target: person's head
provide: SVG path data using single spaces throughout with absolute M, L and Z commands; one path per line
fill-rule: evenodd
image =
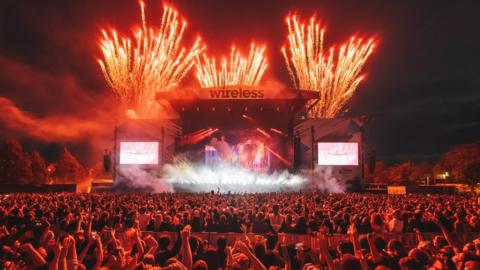
M 159 248 L 162 250 L 166 250 L 170 244 L 170 238 L 167 236 L 161 236 L 158 241 Z
M 208 267 L 208 269 L 212 270 L 216 270 L 220 267 L 219 263 L 219 259 L 218 254 L 214 248 L 208 248 L 205 252 L 205 261 Z
M 144 264 L 150 265 L 154 265 L 155 263 L 155 257 L 151 254 L 146 254 L 145 256 L 144 254 L 143 260 L 142 260 Z
M 396 210 L 392 213 L 392 217 L 397 219 L 401 219 L 402 217 L 400 210 L 396 209 L 398 210 Z
M 476 270 L 480 269 L 480 262 L 475 260 L 469 260 L 465 262 L 464 267 L 465 270 Z
M 296 226 L 299 227 L 305 227 L 306 225 L 306 221 L 305 217 L 301 216 L 303 217 L 299 217 L 297 220 L 297 222 Z
M 386 244 L 385 240 L 381 237 L 377 235 L 377 236 L 374 237 L 374 239 L 373 243 L 376 248 L 378 251 L 382 251 L 385 250 L 386 246 Z
M 411 257 L 408 256 L 400 259 L 398 264 L 400 268 L 400 270 L 415 270 L 422 269 L 421 265 L 419 264 L 417 260 Z
M 392 254 L 399 257 L 404 257 L 408 254 L 407 253 L 403 245 L 400 241 L 396 239 L 393 239 L 389 241 L 387 245 L 387 250 Z
M 194 264 L 192 268 L 194 270 L 209 270 L 207 263 L 203 260 L 197 260 Z
M 408 256 L 413 258 L 423 267 L 428 265 L 429 261 L 429 257 L 427 253 L 418 248 L 414 248 L 409 251 Z
M 361 250 L 370 251 L 370 248 L 367 237 L 364 235 L 363 235 L 359 237 L 359 242 L 360 248 Z
M 274 234 L 267 234 L 266 239 L 266 246 L 268 250 L 273 250 L 275 247 L 278 241 L 278 235 Z
M 223 236 L 222 236 L 217 239 L 217 249 L 220 251 L 224 251 L 227 246 L 227 241 L 225 237 Z
M 266 253 L 266 249 L 264 244 L 262 243 L 256 243 L 254 247 L 254 253 L 256 256 L 258 258 L 262 260 L 264 258 L 265 258 Z
M 276 205 L 273 205 L 273 212 L 276 216 L 279 212 L 279 210 L 280 208 L 278 204 L 274 204 Z
M 359 259 L 349 254 L 347 254 L 342 257 L 340 269 L 343 270 L 362 270 L 363 268 L 361 263 Z
M 233 261 L 232 268 L 236 270 L 248 270 L 250 267 L 250 262 L 248 258 L 245 254 L 241 253 L 235 253 L 233 256 Z
M 442 236 L 438 235 L 433 238 L 433 244 L 435 248 L 440 249 L 448 245 L 448 244 L 447 240 Z
M 194 253 L 198 251 L 200 247 L 200 239 L 199 239 L 196 237 L 190 237 L 189 240 L 191 251 Z
M 376 213 L 372 214 L 371 217 L 370 222 L 372 226 L 383 226 L 384 222 L 383 224 L 383 220 L 381 216 L 382 215 L 380 215 Z
M 463 248 L 463 252 L 470 252 L 475 253 L 476 251 L 475 245 L 472 243 L 466 243 Z
M 338 252 L 340 255 L 340 256 L 348 254 L 353 255 L 354 255 L 354 250 L 353 243 L 350 241 L 343 241 L 339 243 L 338 248 Z

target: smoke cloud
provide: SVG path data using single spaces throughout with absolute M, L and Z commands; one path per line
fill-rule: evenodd
M 11 135 L 25 136 L 48 142 L 58 142 L 58 143 L 82 140 L 86 137 L 93 135 L 98 136 L 106 135 L 105 125 L 95 121 L 77 118 L 78 117 L 55 115 L 42 118 L 38 118 L 20 109 L 10 100 L 0 96 L 0 113 L 2 116 L 0 119 L 0 124 L 9 131 Z
M 238 165 L 223 161 L 214 167 L 206 166 L 203 164 L 196 164 L 186 161 L 182 161 L 175 164 L 168 164 L 164 166 L 164 180 L 169 183 L 174 184 L 184 190 L 192 192 L 206 192 L 219 189 L 223 192 L 227 191 L 236 192 L 261 192 L 292 191 L 299 190 L 305 182 L 305 178 L 300 175 L 291 174 L 286 170 L 269 174 L 265 174 L 253 171 Z
M 146 166 L 136 165 L 121 165 L 117 167 L 117 175 L 119 175 L 115 184 L 117 189 L 124 190 L 122 189 L 129 190 L 135 189 L 139 191 L 145 191 L 157 193 L 166 192 L 173 192 L 173 187 L 168 183 L 159 177 L 157 175 L 158 171 L 150 169 Z
M 305 174 L 311 174 L 313 178 L 311 182 L 317 189 L 332 193 L 341 193 L 345 192 L 347 188 L 344 183 L 338 180 L 334 175 L 332 166 L 323 166 L 321 167 L 317 166 L 313 172 L 305 172 Z

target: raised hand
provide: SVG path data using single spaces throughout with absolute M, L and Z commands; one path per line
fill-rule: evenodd
M 246 254 L 247 253 L 250 251 L 248 247 L 244 242 L 240 241 L 236 241 L 234 245 L 234 250 L 237 250 L 241 252 Z
M 247 232 L 247 226 L 245 224 L 241 224 L 241 230 L 245 235 Z
M 53 247 L 53 251 L 55 256 L 60 256 L 61 252 L 62 254 L 63 248 L 63 247 L 59 240 L 58 240 L 54 243 Z
M 182 239 L 189 239 L 191 232 L 191 226 L 189 225 L 187 225 L 182 229 L 181 234 Z
M 286 234 L 284 233 L 280 233 L 278 234 L 279 244 L 283 245 L 281 244 L 285 244 L 286 238 Z

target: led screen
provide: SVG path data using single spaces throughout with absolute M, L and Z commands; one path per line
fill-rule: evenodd
M 318 165 L 345 165 L 356 166 L 359 164 L 358 157 L 358 143 L 354 142 L 322 142 L 318 144 Z
M 120 142 L 120 164 L 135 164 L 139 165 L 154 164 L 158 164 L 159 148 L 159 142 Z

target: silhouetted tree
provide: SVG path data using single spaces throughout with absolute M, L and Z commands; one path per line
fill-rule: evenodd
M 443 155 L 440 160 L 435 167 L 434 171 L 444 171 L 449 173 L 453 179 L 459 182 L 471 184 L 471 178 L 475 169 L 476 164 L 480 163 L 480 143 L 479 142 L 475 143 L 457 146 L 452 149 Z
M 409 177 L 411 173 L 411 169 L 412 167 L 410 162 L 405 162 L 403 163 L 394 165 L 386 169 L 385 173 L 385 177 L 389 183 L 389 184 L 400 185 L 406 185 L 408 182 Z
M 9 139 L 2 145 L 0 155 L 0 181 L 4 183 L 29 184 L 32 180 L 32 173 L 31 160 L 29 155 L 23 152 L 22 146 L 18 140 L 14 139 Z
M 472 194 L 474 190 L 474 185 L 475 185 L 479 182 L 480 178 L 480 159 L 478 159 L 472 161 L 464 167 L 464 169 L 462 172 L 462 176 L 465 182 L 470 185 L 472 189 Z
M 432 174 L 432 165 L 427 162 L 422 162 L 418 163 L 415 163 L 411 164 L 410 173 L 408 177 L 409 182 L 412 182 L 410 183 L 416 182 L 420 180 L 424 180 Z
M 59 181 L 64 182 L 72 182 L 76 183 L 85 179 L 86 175 L 85 169 L 71 153 L 65 146 L 56 166 L 55 172 L 55 176 Z
M 31 155 L 31 167 L 32 169 L 33 181 L 31 181 L 35 184 L 46 184 L 47 182 L 47 167 L 45 161 L 38 151 L 34 150 Z

